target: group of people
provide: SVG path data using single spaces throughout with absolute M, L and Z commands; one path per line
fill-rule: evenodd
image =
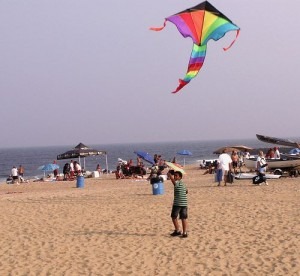
M 215 164 L 216 181 L 218 182 L 218 186 L 220 186 L 223 179 L 224 183 L 224 187 L 225 185 L 226 187 L 228 182 L 232 183 L 233 182 L 233 178 L 232 173 L 237 173 L 237 168 L 241 166 L 242 164 L 239 158 L 237 151 L 233 151 L 231 155 L 230 155 L 226 153 L 226 149 L 224 149 L 222 153 L 217 160 Z M 260 180 L 260 183 L 264 182 L 267 186 L 268 184 L 265 175 L 266 174 L 267 164 L 266 158 L 264 155 L 263 151 L 259 151 L 259 153 L 256 162 L 256 168 L 257 174 Z M 278 152 L 279 157 L 280 156 L 278 148 L 276 148 Z M 250 157 L 245 157 L 248 158 Z
M 18 168 L 14 166 L 13 167 L 11 170 L 11 173 L 9 177 L 8 177 L 6 182 L 10 184 L 10 183 L 15 184 L 13 183 L 19 184 L 20 181 L 22 183 L 27 182 L 24 178 L 24 174 L 25 170 L 23 166 L 21 164 Z
M 80 175 L 82 173 L 82 169 L 80 164 L 76 161 L 71 160 L 70 163 L 65 163 L 65 164 L 63 168 L 64 180 L 74 180 L 76 176 Z
M 266 156 L 266 158 L 271 159 L 279 159 L 281 158 L 280 154 L 279 149 L 278 147 L 273 147 L 275 148 L 271 148 L 267 151 Z
M 147 173 L 147 169 L 148 169 L 143 162 L 142 158 L 138 157 L 137 156 L 136 165 L 134 163 L 132 159 L 131 159 L 127 161 L 119 158 L 118 161 L 115 172 L 116 178 L 116 179 L 133 178 L 141 177 L 142 179 Z M 150 170 L 151 172 L 154 167 L 158 167 L 158 170 L 163 171 L 167 166 L 165 162 L 167 161 L 162 158 L 162 156 L 158 154 L 154 154 L 153 158 L 154 162 L 154 164 Z
M 126 161 L 119 158 L 118 161 L 118 163 L 115 172 L 116 179 L 120 179 L 131 178 L 142 177 L 142 179 L 147 172 L 143 162 L 142 161 L 138 156 L 136 165 L 134 165 L 134 163 L 132 159 Z

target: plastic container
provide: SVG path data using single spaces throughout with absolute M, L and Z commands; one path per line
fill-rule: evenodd
M 160 195 L 164 194 L 164 186 L 163 182 L 159 182 L 152 184 L 152 189 L 153 195 Z
M 97 171 L 93 171 L 92 174 L 92 178 L 99 178 L 100 177 L 100 173 Z
M 76 185 L 77 188 L 84 188 L 84 176 L 77 176 L 77 180 Z

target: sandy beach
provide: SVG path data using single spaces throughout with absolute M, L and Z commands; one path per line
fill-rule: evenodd
M 170 181 L 164 181 L 164 195 L 153 195 L 151 185 L 145 180 L 130 179 L 116 180 L 114 175 L 103 176 L 98 179 L 85 179 L 84 188 L 76 188 L 76 181 L 34 182 L 18 185 L 9 185 L 4 183 L 0 184 L 0 206 L 1 214 L 0 237 L 0 275 L 7 275 L 300 275 L 300 178 L 285 178 L 269 180 L 269 186 L 254 186 L 250 180 L 238 180 L 226 187 L 217 187 L 212 175 L 203 175 L 203 171 L 192 165 L 186 168 L 185 182 L 189 189 L 189 238 L 170 237 L 173 227 L 170 217 L 173 195 L 173 187 Z

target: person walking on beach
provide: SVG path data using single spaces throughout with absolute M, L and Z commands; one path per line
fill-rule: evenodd
M 224 182 L 224 186 L 228 185 L 227 184 L 227 177 L 229 172 L 230 174 L 232 164 L 232 160 L 230 156 L 226 153 L 226 149 L 224 149 L 219 157 L 218 162 L 219 160 L 219 167 L 222 169 Z M 220 183 L 217 185 L 220 186 Z
M 187 195 L 188 191 L 187 186 L 183 183 L 182 178 L 182 173 L 179 171 L 175 171 L 173 176 L 171 172 L 172 171 L 168 171 L 168 176 L 174 186 L 174 199 L 171 214 L 172 221 L 175 229 L 173 233 L 169 234 L 172 236 L 178 236 L 182 235 L 182 238 L 188 238 L 187 229 L 188 207 Z M 180 231 L 178 219 L 178 215 L 182 222 L 182 232 Z
M 215 173 L 216 175 L 216 181 L 218 182 L 218 186 L 220 186 L 223 178 L 223 172 L 221 167 L 220 164 L 219 160 L 217 160 L 216 163 Z

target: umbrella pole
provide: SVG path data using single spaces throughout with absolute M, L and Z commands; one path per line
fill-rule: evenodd
M 108 161 L 107 154 L 105 154 L 106 160 L 106 175 L 108 175 Z
M 184 158 L 184 167 L 185 165 L 185 156 Z

